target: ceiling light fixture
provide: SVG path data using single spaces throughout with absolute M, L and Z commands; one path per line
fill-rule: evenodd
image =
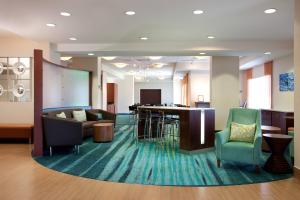
M 113 63 L 116 67 L 121 68 L 123 68 L 127 66 L 129 64 L 123 63 Z
M 263 54 L 267 55 L 271 55 L 271 52 L 266 52 Z
M 263 12 L 266 14 L 272 14 L 278 11 L 274 8 L 269 8 L 271 9 L 267 9 Z
M 168 64 L 162 63 L 155 63 L 154 62 L 153 67 L 157 68 L 161 68 L 166 65 Z
M 74 37 L 70 37 L 69 40 L 74 41 L 76 41 L 78 39 Z
M 208 39 L 215 39 L 215 36 L 207 36 Z
M 49 27 L 55 27 L 57 25 L 53 23 L 47 23 L 46 25 Z
M 194 9 L 193 14 L 198 15 L 203 14 L 205 12 L 202 10 L 195 10 Z
M 140 37 L 141 40 L 148 40 L 148 37 Z
M 60 12 L 60 15 L 68 17 L 69 16 L 71 16 L 71 14 L 67 12 Z
M 94 56 L 96 54 L 92 53 L 88 53 L 89 56 Z
M 128 71 L 127 74 L 130 75 L 135 75 L 137 73 L 135 71 L 131 70 L 132 71 Z
M 110 61 L 115 59 L 117 57 L 113 57 L 111 56 L 109 57 L 101 57 L 105 60 Z
M 125 14 L 131 16 L 137 14 L 133 11 L 126 11 Z
M 163 57 L 161 56 L 149 56 L 149 59 L 154 60 L 159 60 Z
M 60 60 L 65 61 L 67 61 L 73 58 L 69 56 L 62 56 L 64 57 L 60 57 Z
M 205 52 L 201 52 L 198 54 L 202 55 L 206 55 L 206 53 Z

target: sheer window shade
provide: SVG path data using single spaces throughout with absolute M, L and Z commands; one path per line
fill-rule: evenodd
M 271 76 L 269 75 L 265 76 L 264 76 L 257 78 L 255 78 L 248 80 L 248 106 L 249 108 L 260 109 L 271 109 Z

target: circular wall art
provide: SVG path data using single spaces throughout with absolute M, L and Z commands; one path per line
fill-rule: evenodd
M 2 96 L 4 92 L 4 89 L 2 85 L 0 85 L 0 96 Z
M 0 73 L 1 75 L 4 70 L 4 66 L 1 62 L 0 65 Z
M 25 63 L 24 65 L 22 62 L 18 62 L 14 64 L 13 67 L 13 72 L 17 75 L 21 75 L 25 73 L 26 69 Z
M 24 85 L 20 84 L 16 85 L 16 86 L 13 90 L 13 92 L 14 96 L 19 98 L 25 95 L 25 89 Z

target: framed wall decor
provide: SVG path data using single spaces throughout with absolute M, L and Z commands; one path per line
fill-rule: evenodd
M 20 58 L 22 57 L 0 57 L 0 102 L 28 102 L 32 101 L 32 58 L 27 57 Z
M 279 90 L 282 91 L 294 91 L 294 73 L 292 72 L 290 73 L 284 73 L 279 75 Z

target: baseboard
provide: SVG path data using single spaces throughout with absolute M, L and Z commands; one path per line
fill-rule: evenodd
M 293 170 L 294 176 L 298 177 L 299 179 L 300 177 L 300 169 L 298 169 L 298 168 L 294 166 Z

